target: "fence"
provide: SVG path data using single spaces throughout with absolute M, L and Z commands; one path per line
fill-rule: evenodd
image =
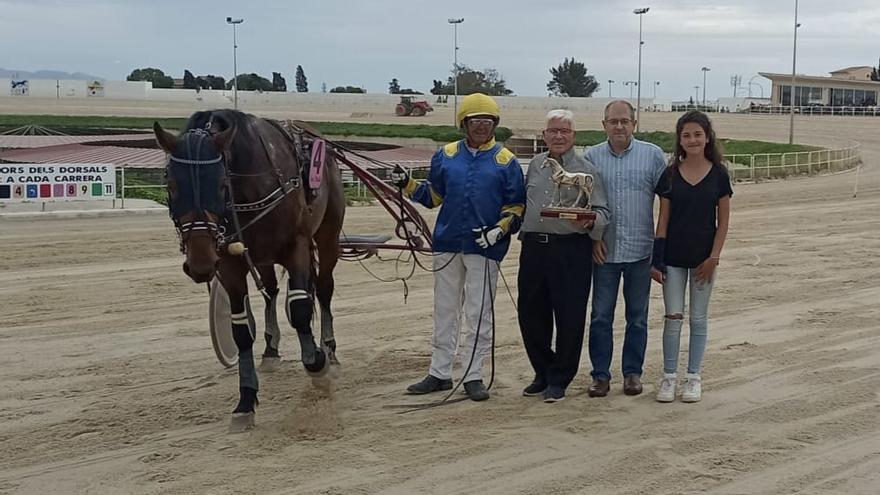
M 826 115 L 849 116 L 880 116 L 880 106 L 835 106 L 812 105 L 808 106 L 795 106 L 794 113 L 798 115 Z M 753 105 L 740 111 L 752 114 L 783 114 L 787 115 L 791 113 L 791 106 L 786 106 Z
M 157 190 L 160 195 L 165 188 L 164 179 L 164 168 L 129 166 L 124 165 L 117 168 L 117 188 L 121 208 L 125 208 L 125 203 L 127 191 L 138 190 Z M 345 189 L 358 198 L 366 197 L 370 192 L 346 166 L 340 164 L 342 182 Z M 413 161 L 399 161 L 395 163 L 415 172 L 416 177 L 423 177 L 430 165 L 430 161 L 421 160 Z M 370 171 L 381 179 L 388 181 L 391 168 L 375 168 Z M 126 174 L 128 169 L 128 181 Z
M 743 155 L 735 154 L 725 156 L 731 178 L 735 180 L 788 177 L 794 175 L 810 175 L 821 172 L 832 172 L 852 168 L 861 162 L 859 143 L 855 142 L 844 148 L 799 152 Z
M 852 142 L 848 147 L 801 152 L 748 154 L 731 154 L 725 156 L 731 180 L 750 180 L 772 178 L 781 178 L 796 175 L 810 175 L 822 172 L 832 172 L 852 168 L 861 162 L 860 147 L 859 142 Z M 121 203 L 121 208 L 125 208 L 126 192 L 135 189 L 165 189 L 164 182 L 161 178 L 165 169 L 130 167 L 122 166 L 117 169 L 117 187 Z M 357 198 L 367 197 L 368 191 L 351 171 L 341 166 L 343 186 Z M 398 163 L 413 172 L 417 178 L 423 178 L 430 165 L 430 161 L 407 161 Z M 389 167 L 370 170 L 380 179 L 388 180 Z M 532 155 L 523 152 L 519 157 L 524 173 Z M 136 180 L 126 182 L 126 168 L 135 173 Z

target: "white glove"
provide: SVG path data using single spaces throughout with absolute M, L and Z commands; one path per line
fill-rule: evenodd
M 494 245 L 504 236 L 504 232 L 500 227 L 496 226 L 492 227 L 484 226 L 484 227 L 472 229 L 475 237 L 475 241 L 481 248 L 486 249 Z
M 396 186 L 401 189 L 405 188 L 409 182 L 410 178 L 409 174 L 404 168 L 399 165 L 395 165 L 394 169 L 391 171 L 390 176 L 391 182 Z

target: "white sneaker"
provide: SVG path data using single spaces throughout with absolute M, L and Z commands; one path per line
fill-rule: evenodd
M 668 403 L 674 401 L 676 393 L 677 379 L 677 373 L 664 373 L 663 378 L 660 383 L 656 398 L 658 402 Z
M 691 403 L 701 401 L 701 379 L 699 374 L 694 374 L 688 373 L 683 384 L 683 389 L 681 397 L 682 402 Z

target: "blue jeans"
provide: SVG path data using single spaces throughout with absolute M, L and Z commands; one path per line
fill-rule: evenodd
M 685 308 L 685 294 L 686 286 L 690 285 L 689 304 L 689 322 L 690 330 L 687 373 L 699 374 L 707 342 L 707 321 L 708 307 L 714 280 L 699 282 L 695 280 L 695 269 L 667 266 L 667 273 L 663 288 L 663 294 L 665 306 L 665 317 L 663 335 L 664 373 L 677 373 L 680 345 L 680 334 L 684 319 L 677 319 L 669 318 L 670 315 L 683 315 Z
M 593 378 L 611 380 L 610 368 L 613 352 L 613 323 L 620 281 L 622 276 L 626 323 L 622 361 L 622 370 L 624 377 L 633 374 L 642 375 L 647 341 L 647 318 L 651 279 L 650 274 L 650 257 L 640 261 L 628 263 L 608 263 L 593 266 L 593 295 L 589 339 L 589 353 L 593 368 L 591 374 Z

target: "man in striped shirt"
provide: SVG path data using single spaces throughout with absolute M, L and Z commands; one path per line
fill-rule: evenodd
M 594 164 L 604 182 L 611 216 L 602 240 L 593 243 L 593 298 L 589 337 L 589 353 L 593 368 L 591 375 L 593 380 L 588 390 L 589 397 L 606 396 L 610 388 L 610 368 L 613 352 L 613 322 L 619 286 L 622 277 L 625 306 L 626 326 L 622 357 L 622 370 L 624 378 L 624 394 L 637 395 L 642 392 L 641 377 L 647 341 L 647 319 L 650 288 L 650 265 L 654 233 L 653 214 L 654 189 L 666 166 L 665 156 L 659 146 L 634 139 L 635 115 L 633 106 L 628 101 L 618 100 L 606 105 L 603 123 L 608 140 L 586 150 L 586 158 Z

